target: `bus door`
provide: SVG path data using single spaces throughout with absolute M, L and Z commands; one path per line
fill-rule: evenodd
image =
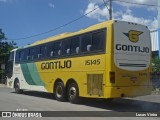
M 11 86 L 11 83 L 13 83 L 9 81 L 12 81 L 13 71 L 14 61 L 14 57 L 15 51 L 11 51 L 13 52 L 10 52 L 8 63 L 7 68 L 7 85 Z

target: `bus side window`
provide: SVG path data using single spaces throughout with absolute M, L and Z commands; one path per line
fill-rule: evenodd
M 77 38 L 72 38 L 71 41 L 71 54 L 79 54 L 80 41 L 79 37 L 75 37 Z
M 53 53 L 54 49 L 54 43 L 48 43 L 46 46 L 46 57 L 49 58 L 54 56 L 54 51 Z
M 30 59 L 29 53 L 30 55 L 30 50 L 28 49 L 24 49 L 24 56 L 23 61 L 24 61 L 28 60 L 26 61 L 30 60 L 29 57 Z
M 31 48 L 31 60 L 34 60 L 34 48 Z
M 19 51 L 18 56 L 18 60 L 21 61 L 21 52 L 23 51 Z
M 9 61 L 13 61 L 14 59 L 14 52 L 11 52 L 9 56 Z
M 92 45 L 92 43 L 91 34 L 85 34 L 87 35 L 83 35 L 81 38 L 81 51 L 84 52 L 90 52 Z
M 27 52 L 28 53 L 27 56 L 27 61 L 33 60 L 34 58 L 34 48 L 29 48 Z
M 70 54 L 70 46 L 71 40 L 69 39 L 65 40 L 63 40 L 62 43 L 62 55 L 65 55 Z
M 55 42 L 54 47 L 54 56 L 56 57 L 61 55 L 61 42 Z
M 45 58 L 45 48 L 46 50 L 45 44 L 41 46 L 40 45 L 40 50 L 38 56 L 39 59 Z
M 15 62 L 18 63 L 20 59 L 19 55 L 20 51 L 16 51 L 16 53 Z
M 91 51 L 92 45 L 88 44 L 90 45 L 87 45 L 87 51 L 90 52 Z
M 92 51 L 103 50 L 104 48 L 105 34 L 105 32 L 104 31 L 100 31 L 100 32 L 93 33 L 92 36 Z
M 24 59 L 24 50 L 21 50 L 19 53 L 19 61 L 23 61 Z
M 45 45 L 40 45 L 42 46 L 38 46 L 36 49 L 36 54 L 35 54 L 38 60 L 39 59 L 43 59 L 45 56 Z

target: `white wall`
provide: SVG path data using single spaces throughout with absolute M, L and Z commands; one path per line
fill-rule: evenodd
M 160 7 L 157 7 L 158 11 L 158 28 L 160 28 L 160 21 L 159 23 L 160 19 Z M 160 6 L 160 0 L 158 0 L 158 6 Z
M 151 42 L 152 46 L 150 47 L 152 47 L 152 51 L 156 51 L 159 50 L 158 36 L 158 30 L 152 30 L 151 32 L 150 30 L 151 38 Z

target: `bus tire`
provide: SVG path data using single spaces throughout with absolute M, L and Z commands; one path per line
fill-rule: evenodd
M 20 94 L 24 91 L 20 89 L 20 85 L 19 80 L 16 80 L 14 85 L 15 91 L 17 94 Z
M 69 102 L 74 103 L 72 104 L 76 104 L 80 102 L 79 93 L 78 85 L 74 82 L 70 83 L 67 90 L 67 94 Z
M 60 81 L 56 83 L 54 90 L 56 100 L 63 102 L 66 101 L 66 97 L 64 84 Z

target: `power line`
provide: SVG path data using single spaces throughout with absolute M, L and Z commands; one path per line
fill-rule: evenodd
M 109 10 L 109 9 L 107 5 L 106 6 L 107 2 L 110 2 L 108 1 L 103 0 L 103 2 L 108 10 Z
M 108 10 L 109 12 L 109 20 L 112 20 L 112 0 L 107 1 L 103 0 L 103 2 Z M 109 9 L 108 6 L 106 5 L 108 1 L 109 3 Z
M 25 37 L 15 39 L 7 39 L 8 41 L 11 40 L 13 41 L 14 40 L 14 41 L 19 40 L 31 38 L 45 34 L 55 31 L 61 28 L 73 23 L 74 22 L 79 21 L 77 20 L 81 19 L 94 11 L 100 8 L 106 4 L 101 4 L 101 5 L 88 12 L 81 16 L 71 21 L 69 21 L 69 22 L 64 24 L 60 26 L 45 32 L 33 35 Z
M 156 5 L 151 4 L 153 5 L 148 4 L 144 4 L 140 3 L 131 2 L 119 0 L 111 0 L 113 1 L 124 2 L 125 3 L 134 4 L 147 6 L 158 7 L 160 7 L 160 6 Z
M 87 13 L 86 13 L 83 15 L 79 17 L 64 24 L 60 26 L 53 29 L 49 30 L 45 32 L 40 33 L 25 37 L 18 38 L 12 39 L 7 39 L 8 41 L 12 40 L 11 41 L 15 40 L 13 41 L 19 40 L 31 38 L 39 36 L 45 34 L 55 31 L 62 28 L 63 27 L 64 27 L 77 21 L 81 19 L 94 11 L 102 7 L 102 6 L 106 6 L 107 8 L 108 10 L 108 7 L 106 5 L 106 3 L 110 1 L 110 3 L 113 1 L 123 2 L 126 3 L 133 4 L 142 5 L 149 6 L 160 7 L 160 6 L 156 5 L 143 4 L 139 3 L 125 1 L 119 0 L 114 0 L 105 1 L 103 0 L 104 3 L 95 8 Z M 113 13 L 111 11 L 110 10 L 112 10 L 112 6 L 111 4 L 109 9 L 110 13 L 111 12 L 110 14 L 111 14 Z

